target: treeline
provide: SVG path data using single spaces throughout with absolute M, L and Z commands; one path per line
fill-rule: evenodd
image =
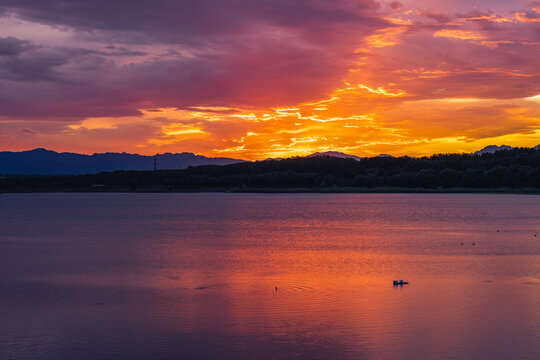
M 170 191 L 287 189 L 370 188 L 390 187 L 414 189 L 445 189 L 452 188 L 485 189 L 510 188 L 516 189 L 531 188 L 540 189 L 540 150 L 528 148 L 511 149 L 481 155 L 459 154 L 442 154 L 421 158 L 401 157 L 397 158 L 387 157 L 368 158 L 360 161 L 325 156 L 240 163 L 222 166 L 213 165 L 190 167 L 183 170 L 129 171 L 101 172 L 97 174 L 73 176 L 12 177 L 0 178 L 0 191 L 6 192 L 13 191 Z

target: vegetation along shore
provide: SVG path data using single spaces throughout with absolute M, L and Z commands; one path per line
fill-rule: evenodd
M 468 154 L 441 154 L 423 158 L 401 157 L 376 157 L 359 160 L 324 156 L 236 163 L 228 165 L 212 165 L 194 166 L 181 170 L 127 171 L 101 172 L 97 174 L 42 176 L 8 175 L 0 178 L 0 192 L 108 192 L 112 191 L 129 192 L 187 192 L 210 191 L 249 192 L 481 192 L 540 193 L 540 150 L 529 148 L 517 148 L 480 155 Z

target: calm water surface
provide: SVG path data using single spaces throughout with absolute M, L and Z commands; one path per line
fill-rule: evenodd
M 456 359 L 540 359 L 540 197 L 531 195 L 331 194 L 1 194 L 0 201 L 0 359 Z M 410 281 L 409 285 L 392 287 L 393 279 Z

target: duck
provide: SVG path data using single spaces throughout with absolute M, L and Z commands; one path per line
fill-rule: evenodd
M 408 282 L 404 282 L 403 280 L 394 280 L 393 283 L 393 285 L 401 285 L 408 284 Z

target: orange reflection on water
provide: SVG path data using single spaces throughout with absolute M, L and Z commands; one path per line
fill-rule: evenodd
M 3 213 L 0 224 L 6 235 L 0 255 L 0 287 L 1 345 L 19 358 L 107 358 L 120 353 L 134 359 L 158 358 L 169 359 L 264 359 L 287 358 L 310 359 L 409 359 L 413 358 L 478 359 L 538 358 L 540 279 L 538 275 L 540 245 L 534 236 L 538 223 L 539 203 L 536 196 L 510 195 L 367 195 L 283 194 L 279 195 L 189 194 L 45 194 L 38 205 L 21 194 L 2 197 L 6 208 L 20 210 Z M 63 219 L 64 228 L 49 227 L 56 219 Z M 408 280 L 408 285 L 392 286 L 392 280 Z M 32 227 L 24 226 L 33 218 Z

